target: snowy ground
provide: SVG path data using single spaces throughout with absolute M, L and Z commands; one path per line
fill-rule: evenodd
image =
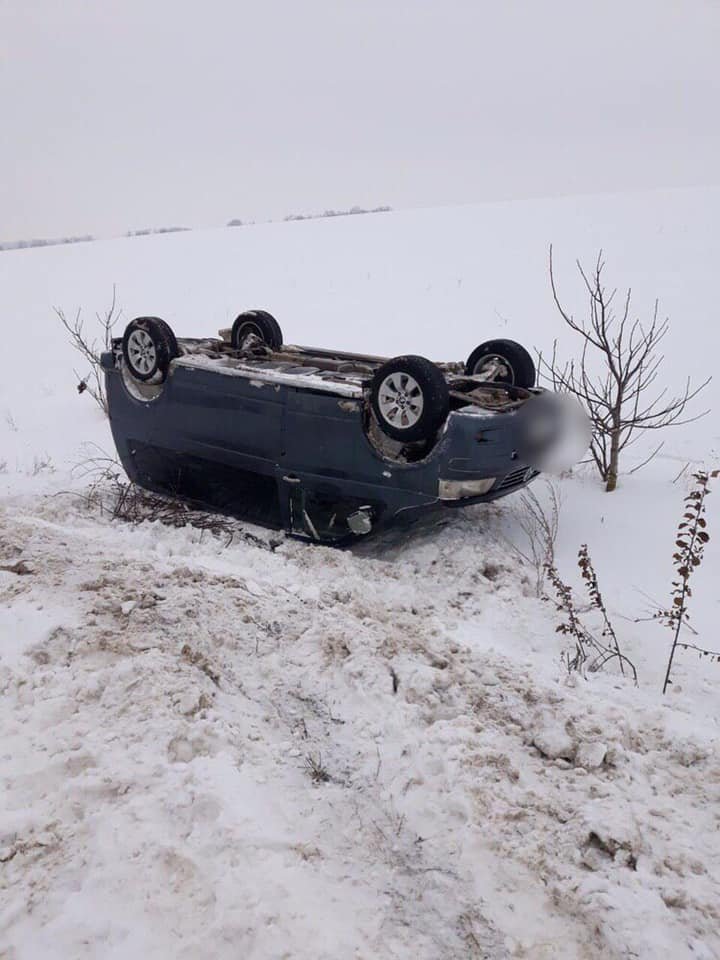
M 659 625 L 631 621 L 668 596 L 673 535 L 687 487 L 681 468 L 716 462 L 720 445 L 716 414 L 669 437 L 660 458 L 607 497 L 585 470 L 560 484 L 563 504 L 558 556 L 561 572 L 573 583 L 577 546 L 587 541 L 623 643 L 639 669 L 640 689 L 613 673 L 570 681 L 563 673 L 554 607 L 535 598 L 532 571 L 516 562 L 506 540 L 521 541 L 515 499 L 429 520 L 409 535 L 390 533 L 347 552 L 311 547 L 242 525 L 232 543 L 194 530 L 114 523 L 66 491 L 83 487 L 69 472 L 89 441 L 110 449 L 108 428 L 88 397 L 74 394 L 71 355 L 50 306 L 102 310 L 114 281 L 126 314 L 160 313 L 181 333 L 211 333 L 244 306 L 266 306 L 279 315 L 288 339 L 391 354 L 405 350 L 456 359 L 493 332 L 544 347 L 561 332 L 548 301 L 545 273 L 547 242 L 563 248 L 569 296 L 577 291 L 570 264 L 603 243 L 619 284 L 637 277 L 639 308 L 659 295 L 675 323 L 668 353 L 682 358 L 682 373 L 712 374 L 717 337 L 712 286 L 720 192 L 705 190 L 453 209 L 190 234 L 0 254 L 0 315 L 5 343 L 0 372 L 0 565 L 30 572 L 0 571 L 0 954 L 2 958 L 382 958 L 720 958 L 720 868 L 717 692 L 720 668 L 681 654 L 672 695 L 659 695 L 669 638 Z M 693 621 L 706 645 L 717 647 L 719 555 L 712 540 L 697 580 Z M 718 409 L 718 388 L 712 384 L 705 405 Z

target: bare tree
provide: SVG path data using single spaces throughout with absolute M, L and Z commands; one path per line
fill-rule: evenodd
M 94 338 L 87 332 L 79 308 L 72 322 L 68 320 L 63 310 L 59 308 L 53 309 L 68 333 L 73 346 L 90 365 L 89 371 L 84 377 L 74 371 L 78 381 L 78 393 L 87 391 L 106 415 L 108 411 L 101 362 L 101 352 L 112 350 L 112 337 L 114 328 L 121 316 L 121 311 L 116 308 L 116 290 L 114 285 L 110 308 L 103 315 L 95 313 L 100 332 L 100 339 Z
M 682 393 L 669 397 L 666 388 L 654 388 L 664 357 L 659 348 L 669 329 L 669 320 L 659 320 L 657 300 L 649 326 L 637 319 L 631 319 L 631 289 L 627 290 L 621 309 L 617 314 L 614 309 L 615 289 L 608 293 L 603 283 L 604 263 L 601 250 L 591 275 L 576 261 L 589 296 L 589 318 L 578 320 L 562 306 L 556 287 L 551 246 L 549 265 L 551 286 L 555 304 L 568 327 L 582 338 L 582 351 L 579 359 L 563 363 L 558 360 L 556 340 L 551 361 L 539 356 L 539 368 L 554 389 L 572 394 L 582 403 L 590 418 L 592 429 L 591 454 L 608 492 L 616 489 L 620 454 L 645 432 L 690 422 L 704 416 L 707 410 L 693 416 L 685 416 L 687 406 L 707 384 L 711 377 L 693 389 L 688 377 Z M 661 443 L 640 467 L 648 462 L 660 451 Z M 599 358 L 600 373 L 593 357 Z

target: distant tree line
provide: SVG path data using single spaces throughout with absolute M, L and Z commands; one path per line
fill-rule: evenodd
M 45 239 L 36 239 L 0 242 L 0 252 L 3 251 L 95 241 L 95 237 L 89 234 L 61 238 Z M 355 206 L 346 210 L 338 210 L 328 209 L 321 213 L 295 214 L 290 214 L 284 217 L 284 221 L 296 221 L 374 213 L 388 212 L 393 209 L 387 204 L 368 209 Z M 189 231 L 193 228 L 181 226 L 169 226 L 171 227 L 147 228 L 126 231 L 125 237 L 129 238 Z M 227 222 L 227 227 L 236 227 L 255 224 L 255 221 L 245 221 L 235 218 Z
M 180 226 L 171 226 L 173 227 L 151 228 L 145 228 L 137 230 L 130 230 L 124 235 L 127 237 L 134 237 L 181 232 L 189 231 L 191 228 Z
M 347 210 L 336 210 L 330 209 L 326 210 L 322 213 L 308 214 L 289 214 L 283 219 L 286 221 L 295 221 L 311 219 L 334 217 L 373 213 L 387 212 L 391 211 L 391 207 L 386 205 L 382 205 L 371 209 L 365 209 L 358 206 L 354 206 Z
M 43 247 L 94 241 L 95 237 L 91 235 L 81 235 L 62 238 L 50 238 L 46 239 L 40 238 L 16 241 L 0 242 L 0 251 L 4 251 L 37 247 Z
M 355 206 L 346 210 L 338 210 L 328 209 L 320 213 L 296 214 L 289 214 L 282 219 L 286 222 L 353 215 L 386 212 L 390 212 L 392 208 L 386 205 L 382 205 L 374 208 L 368 209 Z M 228 221 L 227 227 L 236 227 L 253 224 L 254 221 L 245 222 L 240 219 L 235 218 Z

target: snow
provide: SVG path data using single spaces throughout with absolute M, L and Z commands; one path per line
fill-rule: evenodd
M 662 454 L 640 473 L 628 473 L 648 452 L 638 446 L 615 494 L 605 495 L 587 466 L 558 482 L 562 503 L 557 567 L 582 598 L 575 553 L 587 542 L 623 648 L 639 669 L 639 688 L 616 672 L 568 677 L 559 660 L 565 643 L 553 605 L 535 597 L 535 575 L 507 545 L 521 542 L 518 498 L 429 518 L 408 533 L 394 529 L 347 552 L 314 547 L 238 523 L 233 542 L 196 529 L 116 523 L 76 496 L 88 482 L 71 469 L 96 445 L 112 450 L 107 424 L 89 397 L 75 395 L 74 356 L 50 308 L 104 310 L 115 282 L 125 315 L 163 315 L 180 335 L 209 336 L 245 307 L 265 306 L 279 317 L 288 340 L 389 355 L 407 351 L 460 360 L 481 340 L 500 334 L 546 349 L 555 336 L 570 351 L 547 292 L 546 259 L 550 239 L 572 307 L 583 310 L 571 262 L 606 248 L 609 275 L 633 285 L 643 313 L 658 295 L 671 320 L 666 376 L 672 386 L 713 372 L 718 339 L 713 296 L 720 189 L 701 189 L 468 207 L 193 233 L 1 254 L 0 466 L 0 568 L 25 560 L 30 573 L 0 572 L 0 956 L 11 958 L 333 958 L 693 958 L 720 958 L 720 874 L 717 667 L 682 651 L 670 695 L 660 693 L 670 634 L 655 622 L 633 622 L 669 595 L 673 536 L 692 468 L 718 461 L 716 414 L 667 434 Z M 704 646 L 717 647 L 719 560 L 714 538 L 696 578 L 691 614 Z M 713 380 L 701 406 L 718 407 L 718 386 Z M 719 518 L 711 496 L 707 513 L 711 535 Z
M 208 369 L 223 375 L 247 378 L 252 377 L 251 384 L 261 389 L 270 384 L 285 384 L 291 386 L 301 386 L 347 398 L 361 398 L 363 394 L 360 382 L 353 382 L 349 379 L 344 383 L 339 377 L 330 379 L 314 375 L 310 372 L 294 373 L 268 368 L 264 370 L 260 367 L 234 360 L 224 360 L 202 355 L 192 355 L 179 358 L 174 364 L 189 369 Z

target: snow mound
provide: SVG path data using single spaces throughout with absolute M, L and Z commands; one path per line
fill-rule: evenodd
M 381 551 L 340 552 L 284 541 L 273 549 L 147 525 L 131 527 L 88 516 L 71 497 L 55 497 L 37 506 L 21 500 L 0 515 L 0 540 L 28 562 L 34 574 L 0 573 L 0 600 L 6 618 L 16 617 L 23 642 L 1 652 L 0 675 L 4 797 L 1 835 L 4 948 L 11 956 L 76 957 L 92 942 L 95 955 L 163 957 L 448 957 L 710 957 L 719 946 L 717 916 L 720 858 L 715 819 L 720 790 L 716 746 L 696 731 L 679 741 L 667 713 L 628 688 L 637 705 L 631 714 L 610 690 L 536 675 L 495 649 L 480 608 L 521 606 L 521 578 L 489 534 L 479 543 L 486 511 L 474 511 L 475 539 L 470 540 L 467 522 L 451 523 Z M 457 552 L 467 561 L 482 554 L 471 592 L 458 583 Z M 533 629 L 552 636 L 550 610 Z

